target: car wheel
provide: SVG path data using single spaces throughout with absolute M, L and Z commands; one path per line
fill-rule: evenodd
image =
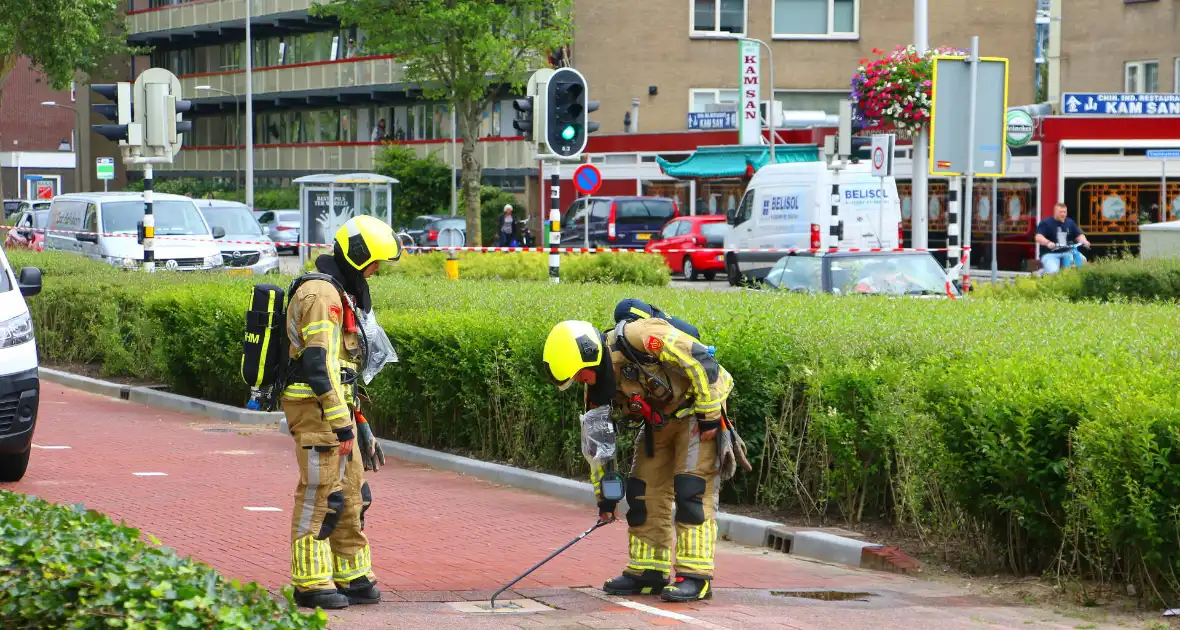
M 737 287 L 743 283 L 743 278 L 735 259 L 731 256 L 726 259 L 726 266 L 727 278 L 730 286 Z
M 22 453 L 16 454 L 6 454 L 0 455 L 0 482 L 17 482 L 25 475 L 29 461 L 31 452 L 31 448 Z
M 698 279 L 698 275 L 692 262 L 690 257 L 685 257 L 683 264 L 683 269 L 682 274 L 685 279 L 691 281 L 695 281 Z
M 703 272 L 703 276 L 706 281 L 711 281 L 715 280 L 716 276 L 716 272 L 712 271 Z

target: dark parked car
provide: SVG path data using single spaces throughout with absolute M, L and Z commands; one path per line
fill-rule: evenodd
M 417 244 L 421 244 L 421 239 L 428 230 L 428 226 L 435 221 L 444 218 L 442 215 L 432 215 L 419 215 L 412 220 L 410 225 L 405 231 L 413 240 Z
M 586 217 L 589 216 L 589 243 L 591 247 L 629 248 L 643 249 L 649 241 L 655 238 L 666 223 L 680 215 L 676 202 L 670 198 L 652 197 L 588 197 L 574 201 L 564 214 L 561 223 L 561 246 L 566 247 L 582 247 L 586 241 Z
M 463 242 L 466 243 L 466 219 L 461 217 L 434 219 L 426 226 L 424 231 L 419 238 L 418 245 L 424 247 L 437 247 L 440 231 L 449 228 L 454 228 L 459 230 L 463 236 Z

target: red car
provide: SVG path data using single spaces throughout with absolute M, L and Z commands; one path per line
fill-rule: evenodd
M 43 230 L 47 227 L 50 210 L 30 210 L 23 212 L 15 224 L 9 230 L 4 242 L 5 249 L 28 249 L 38 252 L 43 251 L 45 246 L 45 233 L 33 229 Z
M 697 280 L 702 274 L 706 280 L 713 280 L 717 272 L 725 269 L 724 255 L 720 250 L 724 244 L 724 238 L 729 229 L 725 215 L 697 215 L 677 218 L 665 224 L 659 235 L 645 246 L 645 251 L 662 254 L 673 273 L 681 273 L 686 280 Z

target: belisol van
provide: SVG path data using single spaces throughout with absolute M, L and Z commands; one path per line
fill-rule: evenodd
M 732 226 L 725 238 L 727 276 L 732 286 L 747 280 L 761 280 L 782 256 L 783 252 L 735 252 L 731 250 L 767 248 L 781 249 L 858 248 L 897 248 L 900 243 L 901 211 L 895 178 L 873 178 L 869 163 L 847 164 L 838 171 L 830 169 L 824 161 L 766 165 L 755 173 L 739 206 L 727 215 L 727 222 Z M 833 215 L 833 186 L 838 194 L 837 213 Z

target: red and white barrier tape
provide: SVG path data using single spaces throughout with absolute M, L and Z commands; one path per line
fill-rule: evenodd
M 940 252 L 948 251 L 948 248 L 768 248 L 695 248 L 689 249 L 671 248 L 652 251 L 636 248 L 535 247 L 501 247 L 493 246 L 471 247 L 433 247 L 412 245 L 404 248 L 410 251 L 444 251 L 494 253 L 512 253 L 527 252 L 550 253 L 639 253 L 658 254 L 681 253 L 821 253 Z M 252 245 L 267 245 L 286 247 L 331 248 L 334 244 L 314 243 L 296 243 L 265 241 L 223 240 L 211 241 L 207 238 L 191 236 L 162 235 L 155 236 L 153 240 L 205 241 L 219 244 Z M 51 233 L 73 235 L 84 234 L 101 236 L 107 238 L 136 238 L 136 234 L 39 229 L 30 230 L 45 234 Z M 966 252 L 971 248 L 959 248 Z

